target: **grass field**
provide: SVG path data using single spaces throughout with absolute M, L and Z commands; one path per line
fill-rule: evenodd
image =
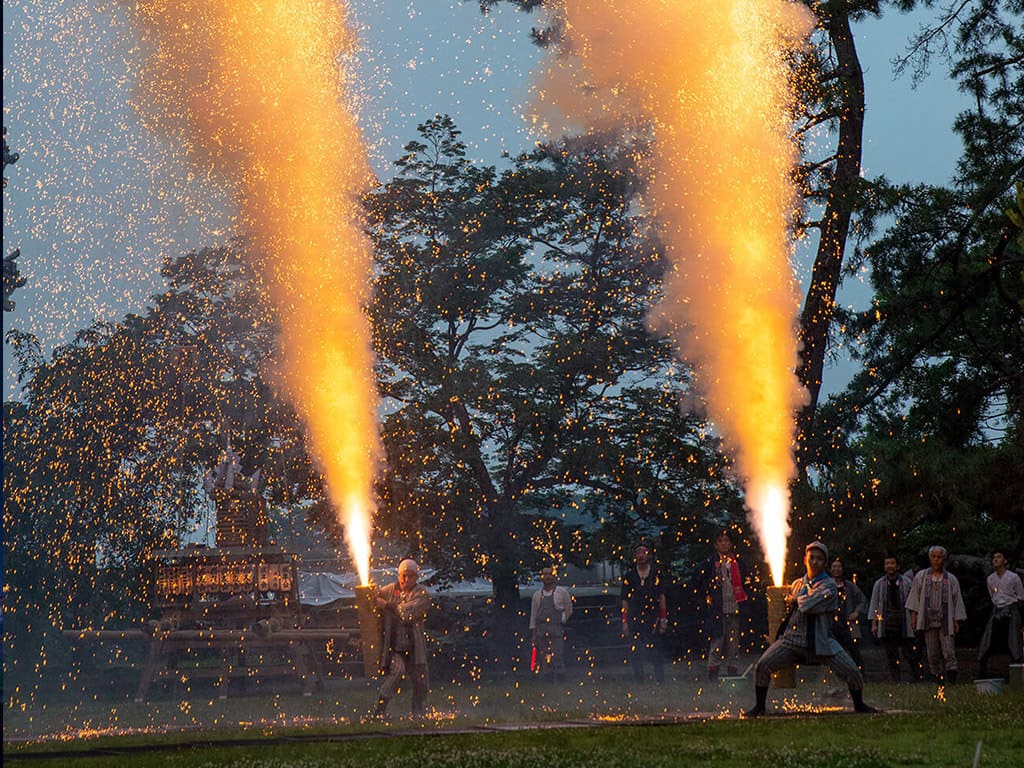
M 980 696 L 970 683 L 949 687 L 940 698 L 934 686 L 869 686 L 866 699 L 887 712 L 871 716 L 851 715 L 845 692 L 829 679 L 804 680 L 796 691 L 772 691 L 772 715 L 755 721 L 738 720 L 739 711 L 750 704 L 750 691 L 704 685 L 684 672 L 660 686 L 652 683 L 637 687 L 629 680 L 589 678 L 559 685 L 530 680 L 435 686 L 432 692 L 433 716 L 421 721 L 398 717 L 384 723 L 364 719 L 375 698 L 373 686 L 364 681 L 340 681 L 316 696 L 267 695 L 219 699 L 193 694 L 141 703 L 115 699 L 32 706 L 4 706 L 4 762 L 37 766 L 208 766 L 317 768 L 379 765 L 482 768 L 509 766 L 513 768 L 698 766 L 752 768 L 924 766 L 972 766 L 978 742 L 982 742 L 979 766 L 1013 768 L 1024 766 L 1024 692 L 1008 690 L 998 696 Z M 395 715 L 407 709 L 406 694 L 395 699 Z

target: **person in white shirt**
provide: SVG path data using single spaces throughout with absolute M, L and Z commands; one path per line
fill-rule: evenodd
M 987 588 L 993 607 L 979 646 L 979 678 L 988 678 L 988 661 L 993 653 L 1005 650 L 1012 663 L 1021 663 L 1021 606 L 1024 602 L 1024 586 L 1018 574 L 1008 568 L 1007 559 L 1001 551 L 995 551 L 992 557 L 993 572 L 987 577 Z
M 553 567 L 544 567 L 540 572 L 542 587 L 533 594 L 531 602 L 530 628 L 535 656 L 535 671 L 554 675 L 557 681 L 565 680 L 565 627 L 573 611 L 571 595 L 564 587 L 556 585 L 556 575 Z

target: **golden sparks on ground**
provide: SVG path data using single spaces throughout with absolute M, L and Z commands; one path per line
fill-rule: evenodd
M 562 0 L 556 12 L 556 26 L 564 36 L 562 51 L 551 59 L 538 89 L 540 120 L 560 119 L 593 131 L 620 128 L 651 133 L 650 157 L 639 160 L 647 183 L 647 202 L 660 218 L 662 239 L 673 265 L 651 323 L 672 337 L 680 353 L 692 365 L 711 418 L 733 455 L 753 524 L 761 539 L 776 584 L 782 584 L 788 526 L 789 482 L 793 476 L 794 414 L 804 396 L 794 375 L 797 359 L 796 320 L 798 296 L 791 267 L 787 227 L 797 199 L 789 177 L 797 155 L 789 137 L 787 56 L 805 40 L 813 25 L 809 12 L 798 4 L 781 0 L 726 0 L 713 4 L 691 0 L 640 3 L 633 0 L 605 0 L 599 3 Z
M 364 313 L 372 251 L 362 232 L 358 198 L 372 180 L 352 110 L 347 109 L 345 84 L 338 58 L 355 44 L 340 5 L 326 0 L 215 3 L 156 0 L 135 5 L 132 12 L 148 55 L 139 103 L 147 106 L 152 125 L 178 140 L 201 170 L 221 175 L 239 211 L 239 233 L 246 237 L 281 323 L 278 380 L 305 419 L 312 449 L 324 473 L 332 506 L 341 518 L 361 581 L 368 584 L 371 488 L 379 448 L 368 324 Z

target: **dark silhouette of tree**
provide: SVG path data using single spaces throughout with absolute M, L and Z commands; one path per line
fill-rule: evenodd
M 964 145 L 951 186 L 873 184 L 862 218 L 863 228 L 851 270 L 869 266 L 874 298 L 867 311 L 842 315 L 849 347 L 855 351 L 862 367 L 845 392 L 820 410 L 817 453 L 832 457 L 814 467 L 821 473 L 820 493 L 827 498 L 850 498 L 849 504 L 835 504 L 845 520 L 870 521 L 853 529 L 832 515 L 833 522 L 856 541 L 890 531 L 942 530 L 961 541 L 972 529 L 989 530 L 999 524 L 1014 526 L 1024 515 L 1024 253 L 1019 222 L 1019 190 L 1024 178 L 1024 12 L 1019 3 L 958 3 L 931 29 L 921 31 L 903 65 L 923 70 L 920 60 L 937 46 L 949 53 L 952 76 L 974 97 L 975 107 L 959 115 L 954 126 Z M 1024 543 L 1017 531 L 1000 545 L 1019 554 Z M 877 227 L 892 222 L 879 236 Z
M 1018 1 L 972 0 L 941 6 L 929 0 L 837 0 L 807 4 L 819 21 L 810 54 L 794 62 L 796 139 L 801 142 L 812 131 L 835 136 L 834 149 L 815 157 L 804 147 L 805 161 L 794 171 L 807 203 L 797 230 L 817 229 L 820 237 L 801 317 L 801 359 L 796 373 L 811 397 L 798 417 L 798 481 L 794 488 L 794 537 L 821 535 L 855 542 L 884 530 L 913 531 L 940 521 L 963 532 L 966 525 L 1019 519 L 1022 512 L 1020 427 L 1021 307 L 1019 208 L 1011 198 L 1015 182 L 1021 181 L 1024 11 Z M 959 117 L 954 128 L 964 137 L 964 153 L 951 187 L 893 186 L 884 179 L 863 179 L 860 165 L 866 92 L 852 28 L 864 17 L 935 6 L 935 24 L 922 29 L 894 64 L 920 80 L 936 56 L 946 59 L 960 88 L 974 97 L 976 108 Z M 824 405 L 818 402 L 824 365 L 841 335 L 863 367 L 844 395 Z M 868 312 L 851 315 L 836 306 L 836 294 L 844 278 L 862 269 L 870 271 L 877 298 Z M 559 39 L 559 28 L 533 30 L 534 41 L 546 45 Z M 508 0 L 525 11 L 538 3 Z
M 818 244 L 800 320 L 800 358 L 797 370 L 797 378 L 808 393 L 808 400 L 797 417 L 797 464 L 803 476 L 810 458 L 806 449 L 819 399 L 825 360 L 829 349 L 836 296 L 841 283 L 851 221 L 862 194 L 861 163 L 866 95 L 862 70 L 850 22 L 869 14 L 879 15 L 879 0 L 833 0 L 806 3 L 817 16 L 822 34 L 815 39 L 812 51 L 798 66 L 798 102 L 803 112 L 797 135 L 801 142 L 808 131 L 827 125 L 837 136 L 834 153 L 824 158 L 811 159 L 797 170 L 807 204 L 820 215 L 816 220 L 800 222 L 800 229 L 818 229 Z

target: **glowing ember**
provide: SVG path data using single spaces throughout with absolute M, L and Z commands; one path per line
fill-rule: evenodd
M 599 722 L 624 722 L 637 721 L 639 720 L 639 716 L 635 714 L 619 713 L 608 713 L 606 714 L 597 714 L 592 716 L 592 719 Z
M 538 95 L 571 122 L 596 131 L 627 126 L 652 133 L 650 156 L 645 168 L 649 201 L 662 223 L 662 237 L 674 264 L 653 321 L 673 338 L 679 351 L 692 364 L 697 382 L 745 484 L 747 506 L 778 585 L 782 580 L 789 500 L 788 482 L 793 476 L 794 414 L 804 396 L 793 373 L 797 363 L 796 317 L 798 298 L 790 265 L 787 227 L 797 199 L 789 179 L 795 160 L 786 106 L 789 101 L 787 55 L 805 39 L 813 23 L 804 7 L 780 0 L 724 0 L 711 6 L 697 0 L 648 3 L 620 0 L 591 3 L 567 0 L 560 4 L 568 55 L 553 59 Z
M 161 0 L 132 6 L 149 55 L 140 105 L 154 108 L 154 125 L 181 143 L 201 169 L 221 177 L 239 210 L 239 229 L 246 239 L 245 250 L 253 255 L 280 320 L 280 382 L 304 417 L 313 451 L 323 470 L 332 507 L 341 517 L 361 581 L 368 583 L 372 477 L 378 448 L 368 324 L 362 310 L 371 258 L 360 224 L 358 194 L 371 180 L 354 118 L 344 104 L 345 94 L 338 59 L 353 43 L 339 3 L 321 0 L 298 4 L 284 0 L 259 3 Z
M 841 712 L 846 711 L 846 708 L 838 705 L 817 705 L 792 699 L 785 699 L 782 703 L 780 709 L 787 714 L 813 714 Z

